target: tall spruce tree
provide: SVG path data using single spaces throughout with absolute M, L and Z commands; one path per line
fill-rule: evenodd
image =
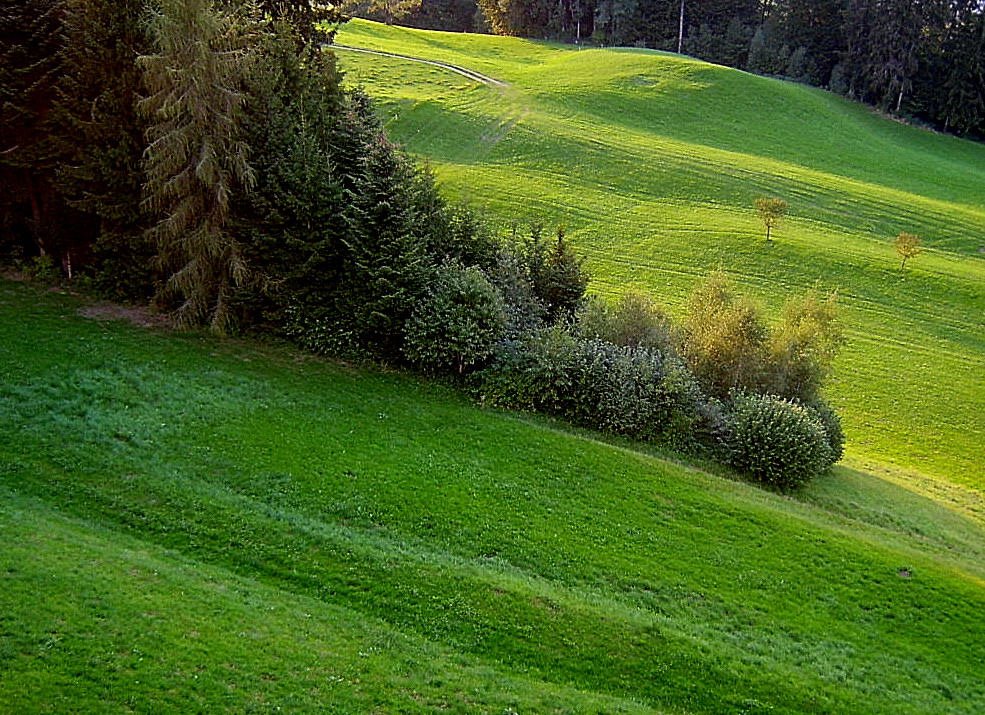
M 331 43 L 338 28 L 347 19 L 342 11 L 342 3 L 326 3 L 315 0 L 258 0 L 257 7 L 269 20 L 286 22 L 300 41 L 299 47 L 310 49 L 322 43 Z
M 853 87 L 861 96 L 884 110 L 900 111 L 904 99 L 911 88 L 918 65 L 918 55 L 924 24 L 926 7 L 924 0 L 852 0 L 846 20 L 849 28 L 849 58 L 852 68 Z
M 255 180 L 247 145 L 242 139 L 242 109 L 245 97 L 242 87 L 251 62 L 252 19 L 236 9 L 226 9 L 206 0 L 161 0 L 148 25 L 155 53 L 138 58 L 149 94 L 138 105 L 149 123 L 145 161 L 147 176 L 144 205 L 160 219 L 150 233 L 157 243 L 162 265 L 168 277 L 160 298 L 165 301 L 179 299 L 176 315 L 185 324 L 207 323 L 219 333 L 231 327 L 234 317 L 228 300 L 234 287 L 245 282 L 249 273 L 238 243 L 229 230 L 230 202 L 236 192 L 249 190 Z
M 825 87 L 830 80 L 833 69 L 847 48 L 844 19 L 847 6 L 846 0 L 789 0 L 777 11 L 777 19 L 786 43 L 796 52 L 799 48 L 803 48 L 807 61 L 815 67 L 814 82 Z
M 149 50 L 142 22 L 144 3 L 140 0 L 64 0 L 62 72 L 57 84 L 52 120 L 53 138 L 60 157 L 56 185 L 68 204 L 92 217 L 95 230 L 96 284 L 114 297 L 141 300 L 149 299 L 152 285 L 151 260 L 154 254 L 153 246 L 143 235 L 146 223 L 140 204 L 143 175 L 141 157 L 144 147 L 144 123 L 137 113 L 136 102 L 141 86 L 141 74 L 135 58 Z
M 363 139 L 355 123 L 343 126 L 341 118 L 345 101 L 332 55 L 326 52 L 303 57 L 296 52 L 297 37 L 292 28 L 280 25 L 262 40 L 262 58 L 249 78 L 244 126 L 258 183 L 251 192 L 234 197 L 233 224 L 255 279 L 236 298 L 247 322 L 267 320 L 282 324 L 288 305 L 298 319 L 308 319 L 329 305 L 332 292 L 340 283 L 341 237 L 345 231 L 342 181 L 346 170 L 358 162 L 359 148 L 351 156 L 341 156 L 343 147 L 353 143 L 360 147 Z
M 55 84 L 61 72 L 61 50 L 63 39 L 61 28 L 62 6 L 59 0 L 11 0 L 0 7 L 0 227 L 3 231 L 3 243 L 17 243 L 30 252 L 59 257 L 65 207 L 54 186 L 55 169 L 58 163 L 57 149 L 52 141 L 50 119 L 55 97 Z

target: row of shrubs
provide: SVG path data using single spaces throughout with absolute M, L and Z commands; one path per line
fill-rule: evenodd
M 583 297 L 586 280 L 577 262 L 568 259 L 569 276 L 578 276 L 561 307 L 551 315 L 528 274 L 514 274 L 506 285 L 501 273 L 450 263 L 442 267 L 405 326 L 404 356 L 412 365 L 429 374 L 446 374 L 462 380 L 483 403 L 557 416 L 576 425 L 712 457 L 781 490 L 798 486 L 826 470 L 842 456 L 843 436 L 837 416 L 817 395 L 839 343 L 833 298 L 821 299 L 813 292 L 788 304 L 779 326 L 770 331 L 753 303 L 737 297 L 728 279 L 717 273 L 694 290 L 685 322 L 679 328 L 646 296 L 631 293 L 614 305 Z M 561 234 L 557 242 L 566 253 Z

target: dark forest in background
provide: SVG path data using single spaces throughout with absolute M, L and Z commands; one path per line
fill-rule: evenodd
M 673 51 L 761 74 L 785 77 L 836 92 L 895 114 L 919 120 L 941 130 L 978 138 L 985 136 L 985 4 L 979 0 L 683 0 L 426 0 L 399 21 L 407 26 L 455 31 L 475 31 L 610 46 L 635 46 Z

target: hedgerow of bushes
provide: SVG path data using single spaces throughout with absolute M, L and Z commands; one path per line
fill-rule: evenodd
M 561 325 L 531 333 L 521 339 L 501 345 L 492 363 L 475 376 L 474 384 L 482 399 L 501 406 L 538 411 L 564 418 L 576 424 L 641 440 L 668 438 L 672 429 L 683 430 L 696 419 L 702 395 L 696 382 L 678 358 L 650 349 L 619 346 L 602 340 L 575 337 Z
M 695 289 L 684 324 L 678 329 L 648 296 L 629 293 L 612 306 L 597 299 L 583 300 L 571 321 L 541 321 L 539 326 L 501 341 L 488 361 L 469 378 L 470 386 L 483 402 L 553 415 L 582 426 L 645 441 L 656 441 L 711 456 L 773 488 L 797 488 L 841 459 L 844 438 L 837 415 L 818 395 L 840 342 L 833 297 L 824 300 L 812 292 L 787 304 L 780 324 L 771 329 L 762 319 L 755 304 L 738 295 L 726 277 L 715 273 Z

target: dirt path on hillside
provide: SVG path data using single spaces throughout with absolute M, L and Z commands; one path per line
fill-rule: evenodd
M 486 85 L 500 87 L 508 87 L 507 83 L 466 68 L 448 63 L 395 53 L 336 44 L 331 44 L 328 48 L 349 51 L 359 52 L 416 62 L 437 67 L 456 73 L 472 80 Z
M 124 321 L 143 328 L 156 328 L 163 329 L 175 327 L 168 316 L 152 312 L 149 308 L 141 306 L 127 306 L 105 302 L 100 302 L 80 308 L 77 312 L 83 317 L 99 321 L 116 320 Z

